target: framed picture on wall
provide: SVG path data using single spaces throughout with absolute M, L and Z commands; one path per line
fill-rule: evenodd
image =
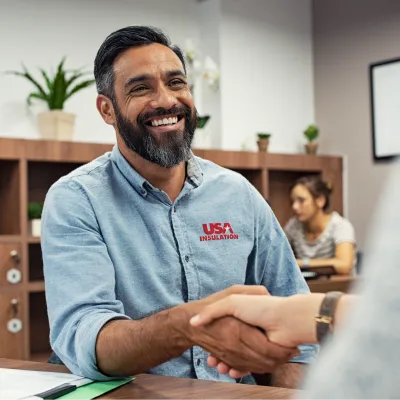
M 371 108 L 373 155 L 375 160 L 386 160 L 400 155 L 400 58 L 397 58 L 370 64 L 369 68 Z

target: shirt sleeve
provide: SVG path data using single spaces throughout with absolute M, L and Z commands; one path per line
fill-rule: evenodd
M 41 239 L 46 290 L 46 297 L 50 327 L 50 340 L 52 348 L 72 373 L 97 380 L 111 379 L 100 372 L 97 367 L 95 348 L 98 333 L 105 323 L 113 319 L 129 319 L 124 313 L 123 304 L 115 297 L 115 272 L 100 230 L 95 214 L 88 198 L 82 189 L 72 181 L 56 183 L 47 194 L 42 219 L 42 235 Z
M 400 382 L 398 378 L 398 371 L 400 356 L 400 321 L 399 315 L 400 295 L 399 287 L 400 273 L 398 260 L 400 259 L 399 233 L 400 217 L 400 189 L 398 183 L 400 179 L 400 168 L 397 164 L 397 169 L 381 196 L 383 200 L 374 216 L 372 221 L 364 259 L 364 275 L 362 283 L 355 290 L 360 295 L 356 303 L 348 313 L 346 319 L 342 324 L 342 331 L 336 332 L 330 343 L 323 347 L 319 360 L 310 370 L 305 385 L 304 398 L 320 399 L 325 398 L 339 399 L 348 398 L 356 399 L 377 398 L 399 398 Z
M 290 296 L 295 294 L 310 293 L 309 288 L 301 273 L 288 240 L 284 232 L 271 209 L 259 193 L 253 186 L 249 185 L 250 195 L 254 209 L 254 247 L 249 259 L 247 274 L 246 283 L 264 285 L 272 296 Z M 307 363 L 314 361 L 318 352 L 318 346 L 310 345 L 300 346 L 301 354 L 290 361 L 292 362 Z
M 341 244 L 339 243 L 349 242 L 355 244 L 356 242 L 354 229 L 351 223 L 347 219 L 341 218 L 340 222 L 337 225 L 334 231 L 334 241 L 336 245 Z

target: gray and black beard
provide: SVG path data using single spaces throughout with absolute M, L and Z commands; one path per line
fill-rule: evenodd
M 127 147 L 132 151 L 136 153 L 143 158 L 162 167 L 171 168 L 185 161 L 188 161 L 191 155 L 191 145 L 195 132 L 197 120 L 197 114 L 196 110 L 192 111 L 189 106 L 179 107 L 175 106 L 168 110 L 160 108 L 151 113 L 146 113 L 139 116 L 137 126 L 123 116 L 118 106 L 114 104 L 117 125 L 119 133 Z M 152 135 L 144 121 L 154 117 L 161 117 L 173 114 L 184 115 L 185 123 L 183 130 L 171 131 L 158 136 L 158 139 Z

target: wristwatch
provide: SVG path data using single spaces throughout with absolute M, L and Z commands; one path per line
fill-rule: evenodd
M 328 333 L 332 332 L 334 320 L 334 316 L 337 305 L 339 300 L 344 293 L 336 291 L 327 292 L 322 302 L 320 307 L 319 314 L 315 317 L 316 325 L 316 334 L 318 343 L 322 343 L 326 337 Z
M 302 263 L 302 267 L 308 267 L 310 262 L 310 258 L 308 257 L 304 257 L 304 259 L 303 257 L 301 261 Z

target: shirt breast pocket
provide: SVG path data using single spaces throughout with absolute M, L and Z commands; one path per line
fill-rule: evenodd
M 254 241 L 249 229 L 233 229 L 231 224 L 227 223 L 203 224 L 203 233 L 198 239 L 195 249 L 195 264 L 198 271 L 203 297 L 237 284 L 244 284 L 246 279 L 247 262 L 254 245 Z

